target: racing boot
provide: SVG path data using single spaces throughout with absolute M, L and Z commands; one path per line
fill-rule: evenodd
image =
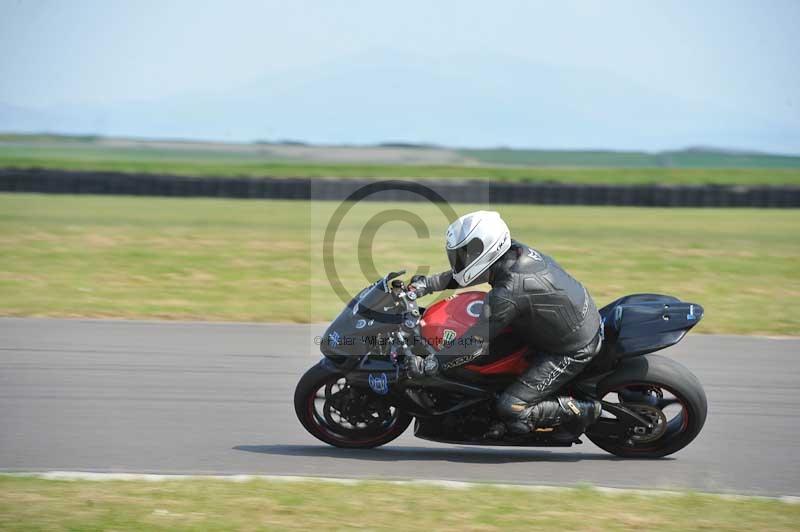
M 506 420 L 506 426 L 511 433 L 522 434 L 539 429 L 560 427 L 577 436 L 581 433 L 600 416 L 602 408 L 600 402 L 595 400 L 577 400 L 571 397 L 558 397 L 558 398 L 541 401 L 532 405 L 518 404 L 513 404 L 510 409 L 514 414 L 514 418 Z
M 551 427 L 557 429 L 554 435 L 555 439 L 574 440 L 590 425 L 599 417 L 602 411 L 601 402 L 594 400 L 577 400 L 571 397 L 561 397 L 541 402 L 533 407 L 530 414 L 529 423 L 534 429 Z

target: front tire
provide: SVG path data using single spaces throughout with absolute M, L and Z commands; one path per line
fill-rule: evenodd
M 343 375 L 320 362 L 308 370 L 298 382 L 294 397 L 295 412 L 299 421 L 308 432 L 319 440 L 336 447 L 347 448 L 374 448 L 385 444 L 399 437 L 409 425 L 413 418 L 388 402 L 385 396 L 379 396 L 368 390 L 354 388 L 347 384 Z
M 629 458 L 660 458 L 679 451 L 696 438 L 705 423 L 707 412 L 707 399 L 701 384 L 695 375 L 676 361 L 657 355 L 647 355 L 626 360 L 621 367 L 598 384 L 597 396 L 606 401 L 617 402 L 651 419 L 654 427 L 650 433 L 632 434 L 617 434 L 613 437 L 592 435 L 592 426 L 587 430 L 586 435 L 595 445 L 617 456 Z M 597 423 L 613 423 L 613 419 L 603 416 Z

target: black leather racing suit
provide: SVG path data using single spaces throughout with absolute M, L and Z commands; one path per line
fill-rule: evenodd
M 446 373 L 489 353 L 489 342 L 508 326 L 534 350 L 530 367 L 500 396 L 497 407 L 499 415 L 513 432 L 527 432 L 537 427 L 559 425 L 562 420 L 578 413 L 574 403 L 568 403 L 568 398 L 556 398 L 555 393 L 581 371 L 599 351 L 602 339 L 599 333 L 601 320 L 593 299 L 583 285 L 572 277 L 553 258 L 513 240 L 511 248 L 481 276 L 471 284 L 489 282 L 492 288 L 487 294 L 478 320 L 462 337 L 465 341 L 454 343 L 437 353 L 440 368 Z M 426 278 L 426 293 L 458 287 L 452 277 L 452 272 L 448 271 Z

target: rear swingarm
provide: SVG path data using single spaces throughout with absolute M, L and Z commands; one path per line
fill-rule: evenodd
M 594 435 L 609 437 L 617 437 L 622 433 L 627 434 L 636 427 L 646 427 L 651 430 L 653 426 L 650 420 L 617 403 L 612 403 L 605 401 L 601 401 L 603 411 L 613 414 L 617 419 L 600 418 L 586 430 Z

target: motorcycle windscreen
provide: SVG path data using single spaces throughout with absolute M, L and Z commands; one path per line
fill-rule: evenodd
M 386 338 L 389 331 L 397 329 L 397 325 L 402 322 L 402 316 L 392 297 L 379 282 L 365 289 L 354 298 L 350 302 L 326 330 L 320 341 L 320 349 L 323 355 L 340 364 L 350 357 L 360 357 L 371 352 L 383 353 L 386 349 Z

